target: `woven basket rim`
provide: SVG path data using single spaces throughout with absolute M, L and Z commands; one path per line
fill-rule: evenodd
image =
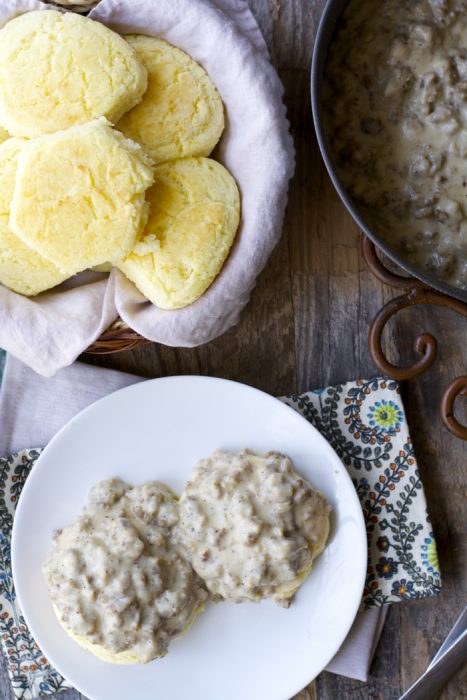
M 124 327 L 116 328 L 111 327 L 102 333 L 97 340 L 96 340 L 84 351 L 89 354 L 111 354 L 131 350 L 144 345 L 148 344 L 152 342 L 142 336 L 136 331 L 125 325 Z

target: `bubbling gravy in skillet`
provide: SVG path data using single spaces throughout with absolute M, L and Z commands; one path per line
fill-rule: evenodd
M 350 0 L 339 23 L 329 51 L 323 87 L 326 135 L 337 174 L 368 225 L 409 262 L 461 289 L 467 288 L 467 0 Z

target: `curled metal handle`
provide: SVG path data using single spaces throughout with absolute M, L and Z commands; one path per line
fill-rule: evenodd
M 438 342 L 430 333 L 423 333 L 416 338 L 413 344 L 414 350 L 423 356 L 410 367 L 400 368 L 389 362 L 382 349 L 382 336 L 385 326 L 389 319 L 399 311 L 419 302 L 413 300 L 413 295 L 409 293 L 392 300 L 379 310 L 371 324 L 368 339 L 370 353 L 375 364 L 387 375 L 398 380 L 408 380 L 419 376 L 428 370 L 433 364 L 437 355 Z
M 405 293 L 391 300 L 378 311 L 370 326 L 368 341 L 370 354 L 377 367 L 388 376 L 397 380 L 409 380 L 419 376 L 431 368 L 436 358 L 438 345 L 437 339 L 429 333 L 422 333 L 414 340 L 413 348 L 421 357 L 410 367 L 400 368 L 389 362 L 382 349 L 382 337 L 385 326 L 389 319 L 402 309 L 418 305 L 434 305 L 451 309 L 467 318 L 467 304 L 461 301 L 438 292 L 416 279 L 395 274 L 387 269 L 378 257 L 374 244 L 364 236 L 361 246 L 363 256 L 372 273 L 382 282 L 398 289 L 404 289 Z M 463 376 L 453 381 L 442 397 L 440 409 L 443 422 L 451 433 L 462 440 L 467 440 L 467 427 L 462 425 L 454 416 L 454 401 L 459 396 L 467 396 L 467 377 Z
M 365 236 L 361 236 L 361 249 L 363 257 L 367 265 L 376 278 L 383 283 L 395 288 L 406 289 L 423 289 L 430 288 L 421 281 L 411 277 L 399 275 L 387 269 L 383 264 L 377 254 L 375 246 L 371 240 Z
M 454 414 L 454 406 L 455 402 L 458 397 L 467 397 L 467 375 L 458 378 L 451 383 L 443 395 L 440 407 L 441 416 L 444 424 L 451 433 L 460 439 L 467 441 L 467 426 L 461 424 L 456 418 Z

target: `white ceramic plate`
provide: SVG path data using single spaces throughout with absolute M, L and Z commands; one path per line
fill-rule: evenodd
M 344 466 L 324 438 L 302 417 L 291 408 L 268 395 L 241 384 L 218 379 L 198 377 L 173 377 L 140 383 L 117 392 L 93 404 L 68 423 L 48 445 L 29 476 L 19 502 L 13 529 L 13 573 L 19 602 L 30 630 L 50 662 L 81 692 L 94 700 L 182 700 L 287 700 L 306 685 L 326 666 L 342 644 L 357 612 L 363 589 L 367 555 L 365 529 L 359 500 Z M 157 479 L 181 493 L 196 461 L 218 449 L 239 450 L 244 447 L 285 452 L 311 484 L 325 493 L 333 506 L 333 523 L 329 544 L 288 610 L 276 606 L 272 601 L 238 605 L 225 603 L 209 606 L 185 636 L 174 642 L 167 657 L 147 664 L 126 667 L 106 664 L 83 650 L 68 637 L 55 618 L 40 568 L 50 549 L 52 531 L 74 520 L 85 503 L 90 486 L 102 479 L 117 476 L 136 484 Z

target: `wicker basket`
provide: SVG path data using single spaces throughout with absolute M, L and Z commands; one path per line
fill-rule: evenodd
M 132 350 L 138 347 L 148 344 L 152 342 L 141 336 L 119 319 L 98 338 L 85 352 L 89 354 L 99 355 L 110 354 L 114 354 L 120 352 Z

